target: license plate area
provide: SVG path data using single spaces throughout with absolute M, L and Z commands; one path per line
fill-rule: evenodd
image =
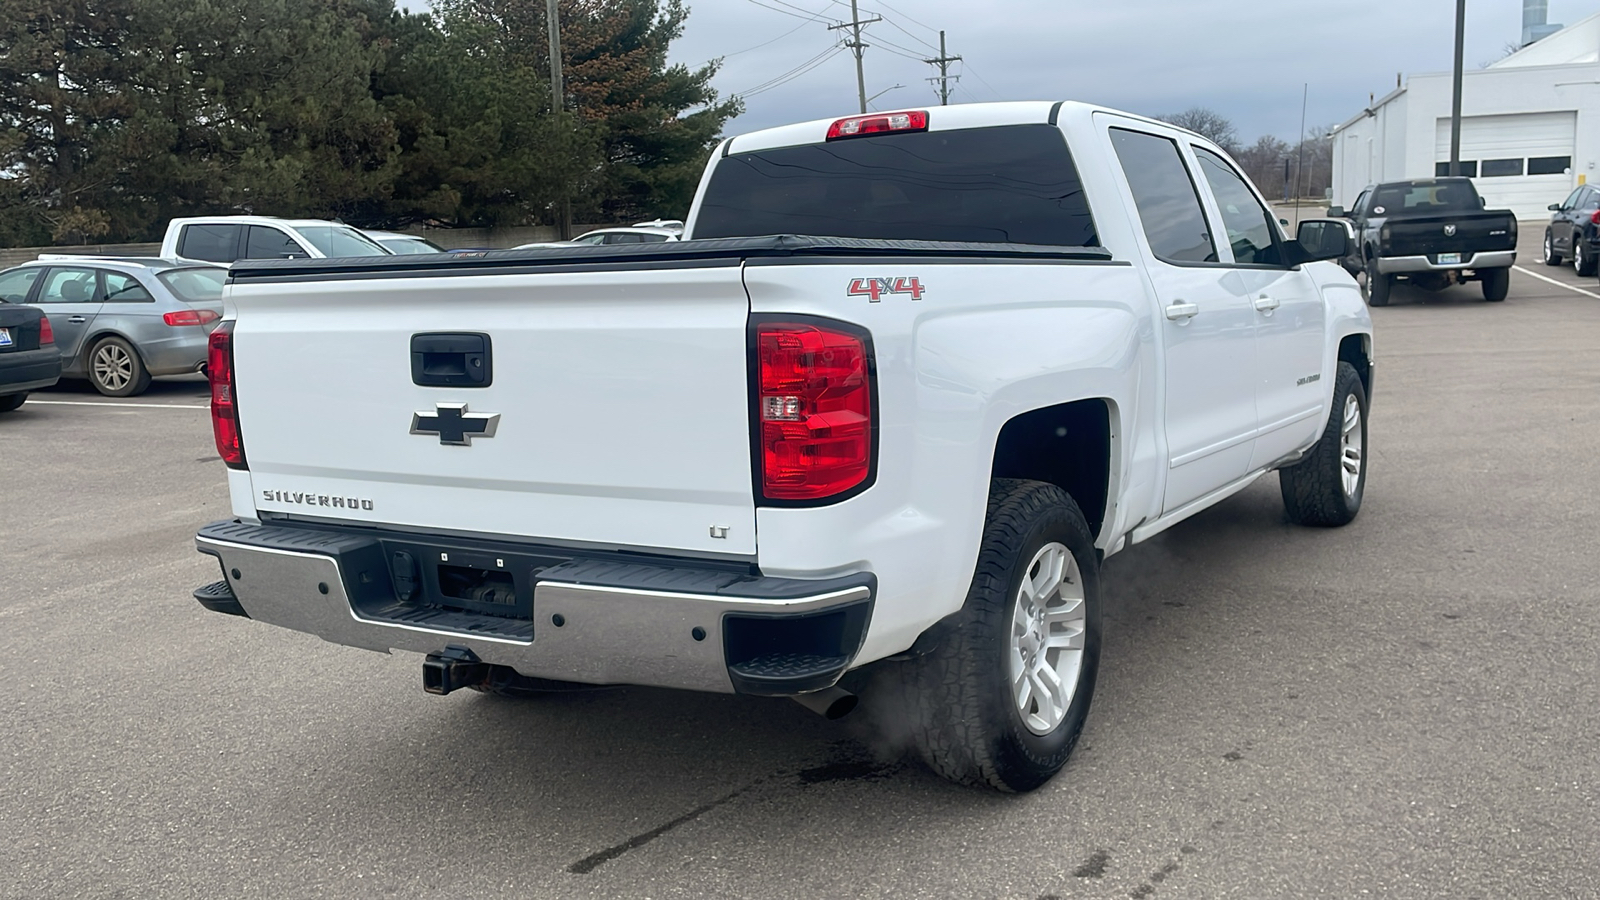
M 8 327 L 0 327 L 0 347 L 9 347 L 13 345 L 14 341 Z
M 480 635 L 526 642 L 533 640 L 533 593 L 538 574 L 568 559 L 534 554 L 416 543 L 400 540 L 383 540 L 379 542 L 388 585 L 372 585 L 350 592 L 354 614 L 365 620 L 466 635 Z
M 1442 253 L 1438 254 L 1437 262 L 1441 265 L 1459 265 L 1462 261 L 1462 254 L 1458 252 L 1454 253 Z

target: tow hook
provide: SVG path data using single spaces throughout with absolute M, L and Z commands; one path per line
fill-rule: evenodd
M 427 654 L 423 664 L 423 687 L 426 693 L 445 695 L 459 689 L 482 684 L 487 681 L 491 667 L 480 660 L 471 649 L 455 645 L 448 645 L 444 650 Z

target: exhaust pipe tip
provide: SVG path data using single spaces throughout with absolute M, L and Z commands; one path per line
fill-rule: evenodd
M 830 721 L 836 721 L 848 715 L 855 710 L 859 703 L 857 695 L 837 687 L 831 687 L 822 690 L 791 696 L 795 702 Z

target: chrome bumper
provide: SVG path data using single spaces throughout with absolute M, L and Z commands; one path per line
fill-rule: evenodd
M 452 645 L 468 648 L 485 663 L 510 667 L 526 676 L 594 684 L 632 684 L 726 693 L 795 694 L 831 686 L 848 667 L 865 636 L 876 583 L 869 574 L 817 581 L 814 593 L 797 592 L 807 581 L 750 577 L 732 586 L 749 588 L 748 594 L 660 590 L 545 579 L 541 573 L 533 583 L 532 620 L 526 640 L 465 628 L 438 628 L 369 618 L 351 600 L 352 572 L 342 571 L 338 554 L 276 546 L 206 534 L 225 524 L 230 532 L 249 534 L 244 523 L 218 523 L 197 535 L 197 550 L 217 557 L 237 605 L 251 619 L 318 636 L 332 643 L 386 652 L 396 649 L 428 654 Z M 849 612 L 835 673 L 822 676 L 814 665 L 807 680 L 785 684 L 792 651 L 729 661 L 728 622 L 777 619 L 808 621 Z M 696 569 L 668 570 L 679 581 L 695 582 Z M 634 571 L 650 568 L 638 565 L 618 567 Z M 288 531 L 262 525 L 262 531 Z M 593 574 L 592 562 L 582 571 Z
M 1504 268 L 1512 266 L 1516 260 L 1516 250 L 1474 253 L 1459 264 L 1443 265 L 1433 262 L 1427 255 L 1381 258 L 1377 261 L 1379 274 L 1396 274 L 1417 272 L 1462 270 L 1467 269 Z

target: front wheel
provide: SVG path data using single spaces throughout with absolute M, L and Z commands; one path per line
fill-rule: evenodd
M 25 402 L 28 396 L 27 392 L 0 396 L 0 413 L 4 413 L 13 411 L 21 407 Z
M 1342 361 L 1337 366 L 1332 409 L 1322 436 L 1297 464 L 1280 470 L 1280 489 L 1288 516 L 1295 524 L 1328 527 L 1344 526 L 1354 519 L 1361 506 L 1367 472 L 1367 398 L 1359 375 L 1350 363 Z
M 996 479 L 992 486 L 975 575 L 956 625 L 932 651 L 910 663 L 903 669 L 917 752 L 933 770 L 955 782 L 1013 792 L 1027 792 L 1044 784 L 1065 764 L 1083 729 L 1095 685 L 1100 647 L 1100 593 L 1098 559 L 1086 520 L 1073 499 L 1057 486 L 1035 481 Z
M 1366 293 L 1369 306 L 1378 307 L 1388 306 L 1393 280 L 1393 275 L 1379 273 L 1376 260 L 1369 260 L 1366 269 Z
M 1561 265 L 1563 261 L 1561 256 L 1555 251 L 1553 241 L 1553 233 L 1548 227 L 1544 235 L 1542 250 L 1542 260 L 1545 265 L 1550 266 L 1557 266 Z
M 126 397 L 141 394 L 149 387 L 151 377 L 134 347 L 121 337 L 109 336 L 96 343 L 90 352 L 89 371 L 91 383 L 103 395 L 115 397 Z
M 1489 302 L 1499 302 L 1505 300 L 1508 293 L 1510 278 L 1510 268 L 1496 268 L 1483 270 L 1480 274 L 1484 299 Z

